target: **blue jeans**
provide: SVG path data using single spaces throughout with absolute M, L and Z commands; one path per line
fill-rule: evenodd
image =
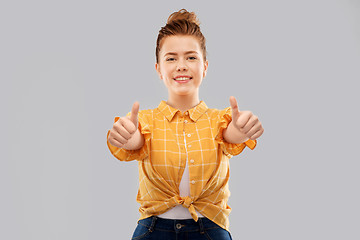
M 213 222 L 207 218 L 203 217 L 199 218 L 197 223 L 192 219 L 178 220 L 166 219 L 155 216 L 152 216 L 145 219 L 139 220 L 136 228 L 132 236 L 132 240 L 198 240 L 232 240 L 230 233 Z

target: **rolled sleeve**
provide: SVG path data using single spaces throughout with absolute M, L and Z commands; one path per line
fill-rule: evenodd
M 215 139 L 218 141 L 223 152 L 229 157 L 235 156 L 239 154 L 243 151 L 245 147 L 249 147 L 252 151 L 256 146 L 258 141 L 254 140 L 250 140 L 250 139 L 242 143 L 229 143 L 225 141 L 223 136 L 223 132 L 228 126 L 232 119 L 231 114 L 231 107 L 229 107 L 225 109 L 220 111 L 218 124 L 217 125 L 218 131 Z
M 121 161 L 127 161 L 140 160 L 138 161 L 145 159 L 149 154 L 149 149 L 150 143 L 151 133 L 149 125 L 146 120 L 145 116 L 142 113 L 142 111 L 139 111 L 138 120 L 139 121 L 138 128 L 140 132 L 144 137 L 144 144 L 140 149 L 134 150 L 128 150 L 123 148 L 119 148 L 112 145 L 107 141 L 107 145 L 112 155 Z M 118 121 L 119 117 L 115 117 L 114 122 Z M 110 133 L 110 129 L 107 134 L 107 140 Z M 130 111 L 127 115 L 128 116 L 130 115 Z

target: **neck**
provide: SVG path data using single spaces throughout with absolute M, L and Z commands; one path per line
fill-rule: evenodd
M 182 112 L 184 112 L 194 107 L 200 103 L 198 94 L 196 95 L 191 96 L 189 95 L 169 95 L 169 97 L 167 101 L 167 104 L 174 108 L 178 109 Z

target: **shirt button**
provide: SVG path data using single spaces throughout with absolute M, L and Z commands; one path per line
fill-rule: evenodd
M 185 111 L 185 115 L 188 115 L 190 113 L 186 112 Z
M 194 163 L 194 160 L 192 159 L 191 158 L 190 163 Z
M 191 145 L 188 145 L 188 148 L 191 148 Z
M 194 184 L 195 184 L 195 180 L 192 180 L 191 183 Z
M 188 123 L 188 121 L 186 120 L 184 120 L 184 123 Z
M 191 134 L 187 134 L 188 137 L 191 137 Z

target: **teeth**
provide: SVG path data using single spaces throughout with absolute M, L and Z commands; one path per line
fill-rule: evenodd
M 176 80 L 190 80 L 190 78 L 182 77 L 178 78 L 174 79 Z

